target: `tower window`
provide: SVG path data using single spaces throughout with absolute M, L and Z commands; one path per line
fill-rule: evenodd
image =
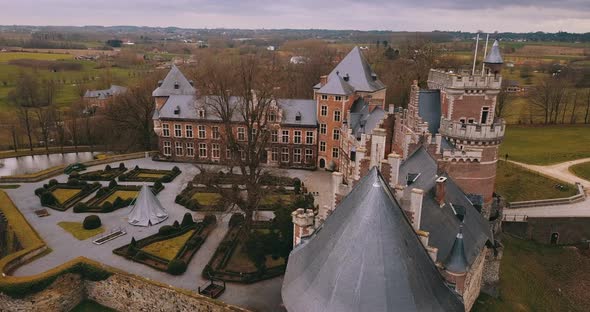
M 482 110 L 481 118 L 481 122 L 479 123 L 483 124 L 487 123 L 490 108 L 488 107 L 483 107 Z

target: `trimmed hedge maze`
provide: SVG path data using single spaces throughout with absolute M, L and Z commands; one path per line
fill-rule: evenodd
M 119 181 L 140 182 L 155 182 L 168 183 L 173 181 L 182 171 L 176 166 L 173 167 L 172 170 L 161 170 L 141 168 L 137 166 L 134 169 L 125 173 L 121 174 L 118 178 Z
M 85 213 L 89 212 L 98 213 L 108 213 L 128 206 L 132 204 L 141 189 L 141 186 L 135 185 L 118 185 L 113 179 L 107 187 L 103 187 L 99 189 L 95 196 L 86 202 L 75 205 L 74 210 L 75 213 Z M 164 184 L 157 182 L 153 186 L 149 186 L 156 195 L 164 189 Z
M 48 184 L 46 184 L 41 188 L 36 189 L 35 193 L 40 199 L 41 205 L 47 207 L 61 211 L 64 211 L 75 205 L 75 204 L 101 187 L 100 183 L 97 182 L 90 184 L 84 181 L 80 181 L 76 179 L 69 179 L 67 183 L 59 183 L 56 179 L 51 179 Z
M 189 183 L 185 189 L 180 194 L 176 196 L 175 201 L 178 204 L 183 206 L 192 211 L 224 211 L 228 204 L 226 198 L 216 190 L 212 188 L 200 187 L 195 187 Z
M 120 175 L 124 173 L 127 169 L 124 164 L 125 163 L 120 163 L 118 167 L 113 168 L 109 165 L 106 165 L 104 170 L 99 170 L 87 172 L 81 174 L 77 172 L 73 172 L 70 176 L 70 178 L 76 178 L 80 180 L 89 181 L 110 181 L 116 178 Z

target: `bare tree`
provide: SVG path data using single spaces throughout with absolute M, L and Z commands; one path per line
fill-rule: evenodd
M 498 94 L 496 99 L 495 114 L 496 117 L 506 117 L 506 111 L 507 109 L 510 105 L 512 101 L 512 97 L 510 93 L 506 91 L 504 87 L 503 86 L 501 90 Z
M 17 78 L 16 85 L 14 89 L 9 93 L 8 98 L 11 103 L 17 108 L 19 118 L 26 132 L 28 138 L 29 148 L 32 153 L 33 149 L 32 136 L 33 127 L 30 112 L 31 109 L 38 105 L 39 101 L 39 82 L 35 75 L 30 73 L 21 72 Z
M 544 124 L 552 123 L 556 123 L 560 112 L 563 108 L 562 105 L 566 96 L 566 86 L 563 80 L 559 79 L 559 77 L 547 77 L 540 82 L 532 91 L 531 98 L 531 104 L 541 111 L 544 117 Z
M 587 124 L 590 122 L 590 87 L 587 91 L 586 96 L 586 106 L 584 119 L 584 123 Z

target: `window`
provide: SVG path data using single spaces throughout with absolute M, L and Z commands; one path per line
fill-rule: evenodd
M 488 115 L 489 117 L 489 112 L 490 108 L 488 107 L 483 107 L 482 110 L 481 118 L 481 122 L 479 123 L 483 124 L 487 123 Z
M 306 149 L 305 152 L 305 163 L 312 163 L 313 157 L 313 150 L 311 149 Z
M 170 137 L 170 131 L 169 124 L 162 124 L 162 130 L 163 128 L 162 136 L 165 137 Z M 169 141 L 168 143 L 170 143 Z
M 207 156 L 207 144 L 205 143 L 199 143 L 199 157 L 202 158 L 206 158 Z
M 296 163 L 301 163 L 301 149 L 299 148 L 295 148 L 293 151 L 293 162 Z
M 183 147 L 182 142 L 175 142 L 175 152 L 176 156 L 183 156 Z
M 226 159 L 228 160 L 232 159 L 231 154 L 231 150 L 230 148 L 226 148 Z
M 176 82 L 174 84 L 174 89 L 179 89 L 179 84 L 180 83 Z
M 271 142 L 276 143 L 278 142 L 278 130 L 271 130 Z
M 217 126 L 213 126 L 212 129 L 212 138 L 214 139 L 218 139 L 220 138 L 219 127 Z
M 246 158 L 246 153 L 245 153 L 243 148 L 240 147 L 238 153 L 239 151 L 240 157 L 243 160 L 247 159 Z
M 186 156 L 190 157 L 194 157 L 194 143 L 186 143 Z
M 319 148 L 321 152 L 325 152 L 326 150 L 326 142 L 322 141 L 320 142 L 320 146 Z
M 238 138 L 239 141 L 245 141 L 245 128 L 241 127 L 240 126 L 237 130 Z
M 339 140 L 340 138 L 340 130 L 338 129 L 334 129 L 333 132 L 333 139 L 335 140 Z
M 328 96 L 324 94 L 325 95 L 321 95 L 321 99 L 323 100 L 327 100 L 328 98 Z
M 199 125 L 198 128 L 198 137 L 201 139 L 205 139 L 206 137 L 206 129 L 204 125 Z
M 282 157 L 281 161 L 284 162 L 289 162 L 289 148 L 285 147 L 283 147 L 282 150 Z
M 332 150 L 332 157 L 335 158 L 339 158 L 339 148 L 335 147 Z
M 307 131 L 306 134 L 306 144 L 313 144 L 314 132 L 312 131 Z
M 271 160 L 276 162 L 277 161 L 279 160 L 278 152 L 278 148 L 272 148 L 271 151 Z
M 182 137 L 182 125 L 178 124 L 175 124 L 174 127 L 175 137 Z
M 296 122 L 297 121 L 301 121 L 302 117 L 301 113 L 299 112 L 298 112 L 295 117 Z
M 268 117 L 268 121 L 271 122 L 275 122 L 276 120 L 276 116 L 275 112 L 270 112 Z
M 471 124 L 475 123 L 475 119 L 473 118 L 469 118 L 468 121 L 469 124 Z
M 255 136 L 256 138 L 257 129 L 253 128 L 252 130 L 251 128 L 252 137 L 254 141 Z
M 325 124 L 320 124 L 320 134 L 327 134 L 327 125 Z
M 289 143 L 289 130 L 283 130 L 282 133 L 282 143 Z
M 334 111 L 334 121 L 340 121 L 341 113 L 340 111 Z
M 328 112 L 328 107 L 324 105 L 322 105 L 321 108 L 321 116 L 327 116 Z
M 220 145 L 218 143 L 214 143 L 213 145 L 212 143 L 212 158 L 215 159 L 219 159 L 220 157 Z
M 186 137 L 189 138 L 193 138 L 193 126 L 191 125 L 186 125 L 185 128 Z
M 204 118 L 205 116 L 205 111 L 204 109 L 200 109 L 199 108 L 198 113 L 199 118 Z
M 337 101 L 341 101 L 342 100 L 342 96 L 335 96 L 335 100 Z
M 301 131 L 297 130 L 295 130 L 294 133 L 294 144 L 301 144 Z
M 163 144 L 163 154 L 166 156 L 171 156 L 171 142 L 169 141 L 164 141 Z

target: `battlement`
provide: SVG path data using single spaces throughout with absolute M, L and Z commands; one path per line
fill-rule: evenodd
M 499 75 L 488 74 L 481 75 L 481 72 L 477 72 L 473 75 L 467 71 L 458 72 L 441 70 L 439 69 L 431 69 L 428 78 L 428 87 L 431 89 L 494 89 L 499 90 L 501 87 L 502 77 Z
M 442 136 L 457 140 L 468 141 L 493 142 L 497 141 L 498 143 L 503 139 L 506 125 L 504 120 L 500 119 L 495 120 L 493 124 L 467 124 L 453 121 L 443 118 L 441 118 L 440 132 Z

